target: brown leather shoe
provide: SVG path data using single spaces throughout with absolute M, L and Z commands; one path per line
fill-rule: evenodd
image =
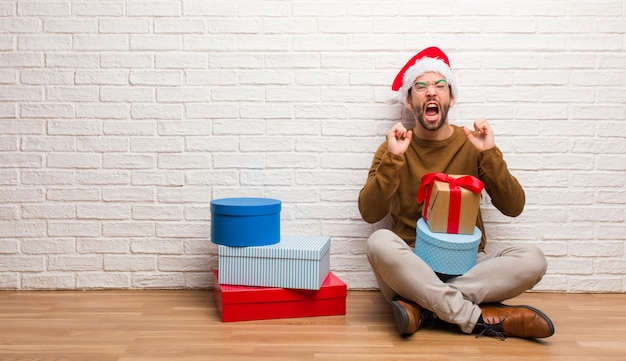
M 422 321 L 428 317 L 429 312 L 413 302 L 396 296 L 392 301 L 392 309 L 398 330 L 403 337 L 409 336 L 415 333 L 421 325 Z
M 519 306 L 508 306 L 500 303 L 480 304 L 480 306 L 484 323 L 477 325 L 485 328 L 476 336 L 479 337 L 483 335 L 494 336 L 504 339 L 508 336 L 523 338 L 544 338 L 554 335 L 554 325 L 547 315 L 532 307 L 523 305 Z

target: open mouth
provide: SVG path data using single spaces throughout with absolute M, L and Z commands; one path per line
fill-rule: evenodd
M 425 111 L 425 115 L 429 117 L 433 117 L 438 115 L 439 113 L 439 105 L 436 103 L 433 102 L 426 104 Z

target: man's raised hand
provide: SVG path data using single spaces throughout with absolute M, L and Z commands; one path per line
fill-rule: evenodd
M 393 153 L 397 155 L 403 155 L 407 150 L 412 138 L 413 133 L 412 130 L 408 130 L 403 126 L 401 122 L 398 122 L 387 132 L 386 137 L 388 144 L 388 150 Z
M 493 148 L 495 145 L 494 135 L 491 127 L 485 118 L 480 118 L 474 122 L 474 130 L 478 134 L 474 135 L 471 130 L 464 126 L 463 129 L 467 137 L 469 142 L 480 152 Z

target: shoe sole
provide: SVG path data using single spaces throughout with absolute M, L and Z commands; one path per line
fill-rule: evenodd
M 536 313 L 542 317 L 548 324 L 550 328 L 550 335 L 546 336 L 547 337 L 552 336 L 554 333 L 554 326 L 551 320 L 546 314 L 539 310 L 531 306 L 523 305 L 507 305 L 500 303 L 497 305 L 500 306 L 504 308 L 524 308 L 532 311 Z
M 398 304 L 396 300 L 392 300 L 392 310 L 396 323 L 397 328 L 402 337 L 408 336 L 407 332 L 408 322 L 408 317 L 403 307 Z M 397 322 L 400 318 L 402 321 L 402 325 Z

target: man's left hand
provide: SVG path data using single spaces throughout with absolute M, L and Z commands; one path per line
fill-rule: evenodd
M 492 129 L 487 121 L 483 118 L 480 118 L 474 122 L 474 130 L 479 134 L 474 135 L 471 130 L 466 127 L 462 127 L 467 137 L 469 142 L 480 152 L 493 148 L 495 146 L 495 142 L 493 133 Z

